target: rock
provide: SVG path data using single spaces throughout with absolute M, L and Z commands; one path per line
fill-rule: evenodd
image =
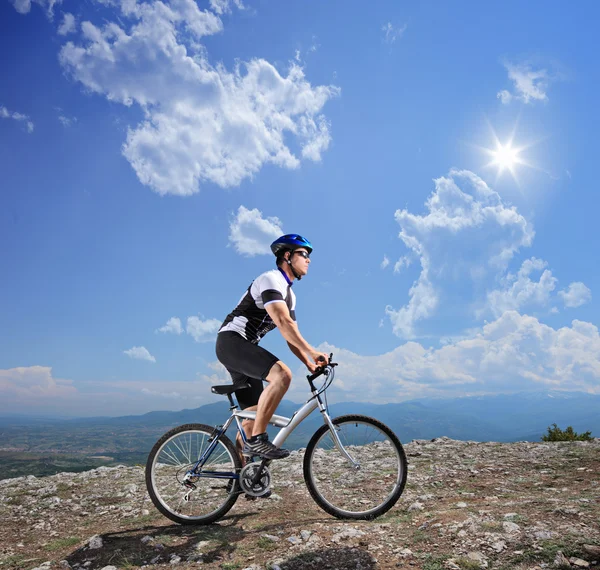
M 460 502 L 456 504 L 456 507 L 461 508 L 467 508 L 468 504 L 464 502 Z
M 558 551 L 554 560 L 554 565 L 559 568 L 570 568 L 570 564 L 569 560 L 565 557 L 562 551 Z
M 488 567 L 488 563 L 486 558 L 482 553 L 478 552 L 474 551 L 476 552 L 470 552 L 467 554 L 467 558 L 479 564 L 480 568 L 486 568 Z
M 408 510 L 408 512 L 420 511 L 424 510 L 424 508 L 423 504 L 417 501 L 410 505 L 407 510 Z
M 173 565 L 179 564 L 181 561 L 181 557 L 180 557 L 176 555 L 172 555 L 170 559 L 170 564 Z
M 311 536 L 313 534 L 312 531 L 306 530 L 302 530 L 300 533 L 302 540 L 307 541 Z
M 354 528 L 350 527 L 336 534 L 331 538 L 332 542 L 339 542 L 351 538 L 357 538 L 365 535 L 365 532 L 358 530 Z
M 403 548 L 399 553 L 400 556 L 404 558 L 407 557 L 409 557 L 413 555 L 413 552 L 408 548 Z
M 293 545 L 301 544 L 302 543 L 302 539 L 295 535 L 293 535 L 287 538 L 288 543 L 289 542 Z
M 507 519 L 513 518 L 519 515 L 516 513 L 511 513 L 513 512 L 504 514 L 504 518 Z
M 103 545 L 103 540 L 100 536 L 96 535 L 92 537 L 91 537 L 88 542 L 88 548 L 91 549 L 99 549 L 103 548 L 104 544 Z
M 498 553 L 502 552 L 503 550 L 507 548 L 506 542 L 502 541 L 498 541 L 496 542 L 495 542 L 491 545 L 493 549 L 494 550 Z
M 535 531 L 533 535 L 536 539 L 541 540 L 547 540 L 552 539 L 555 535 L 556 534 L 551 531 L 544 530 Z
M 116 567 L 112 565 L 109 565 L 104 567 L 100 570 L 118 570 L 117 567 Z
M 584 544 L 583 546 L 583 550 L 589 554 L 595 557 L 600 558 L 600 546 Z
M 261 536 L 273 542 L 277 542 L 281 540 L 280 537 L 274 535 L 266 534 L 261 535 Z
M 515 534 L 519 532 L 521 530 L 519 525 L 515 523 L 508 521 L 504 521 L 502 524 L 504 532 L 508 534 Z
M 141 539 L 141 543 L 143 544 L 147 544 L 154 541 L 154 538 L 150 536 L 146 535 Z
M 570 564 L 571 564 L 579 568 L 588 568 L 590 567 L 590 563 L 584 560 L 574 557 L 570 557 L 569 560 Z

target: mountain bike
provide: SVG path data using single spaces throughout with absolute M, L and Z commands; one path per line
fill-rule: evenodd
M 325 422 L 312 436 L 304 452 L 303 475 L 309 492 L 315 502 L 326 512 L 338 518 L 372 520 L 392 508 L 403 492 L 407 476 L 407 459 L 401 443 L 391 429 L 376 419 L 362 415 L 344 415 L 333 419 L 329 416 L 326 392 L 333 382 L 336 365 L 331 354 L 328 361 L 307 377 L 312 396 L 289 418 L 274 414 L 269 423 L 280 428 L 272 443 L 279 448 L 301 422 L 318 408 Z M 180 524 L 202 525 L 211 523 L 223 517 L 234 505 L 240 494 L 255 497 L 269 496 L 271 483 L 270 460 L 253 458 L 243 465 L 238 451 L 226 432 L 234 420 L 242 440 L 247 441 L 241 420 L 255 418 L 257 412 L 240 410 L 231 395 L 246 386 L 229 384 L 211 387 L 213 393 L 229 397 L 231 415 L 223 425 L 186 424 L 172 429 L 159 439 L 150 452 L 146 466 L 146 484 L 152 502 L 163 515 Z M 313 382 L 322 375 L 324 381 L 317 388 Z

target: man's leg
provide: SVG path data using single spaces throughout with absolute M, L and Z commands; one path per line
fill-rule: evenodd
M 247 439 L 253 436 L 253 432 L 254 420 L 246 419 L 242 421 L 242 427 L 245 433 Z M 244 443 L 242 439 L 241 435 L 238 430 L 236 437 L 236 446 L 242 462 L 242 466 L 244 466 L 246 462 L 246 458 L 242 453 Z M 250 411 L 256 411 L 257 406 L 246 407 L 245 410 Z
M 266 378 L 268 385 L 262 393 L 258 402 L 256 418 L 252 431 L 253 436 L 265 433 L 268 423 L 289 387 L 291 383 L 292 375 L 290 369 L 281 361 L 277 361 L 271 368 Z

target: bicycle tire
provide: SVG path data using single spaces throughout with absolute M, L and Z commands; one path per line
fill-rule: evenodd
M 304 478 L 311 496 L 324 511 L 340 519 L 371 520 L 383 514 L 393 507 L 403 492 L 407 476 L 407 459 L 401 443 L 391 429 L 381 422 L 371 417 L 359 415 L 344 415 L 332 420 L 344 447 L 361 465 L 357 471 L 335 445 L 328 425 L 324 425 L 315 432 L 306 448 L 303 465 Z M 370 436 L 372 440 L 361 443 L 358 436 Z M 366 498 L 367 494 L 379 495 L 371 502 Z M 390 473 L 381 473 L 382 470 Z
M 147 459 L 145 476 L 148 493 L 154 505 L 164 516 L 182 525 L 203 525 L 212 523 L 222 517 L 233 507 L 240 493 L 238 480 L 202 477 L 193 482 L 198 488 L 191 492 L 189 501 L 184 499 L 185 495 L 191 490 L 181 484 L 183 476 L 199 459 L 210 443 L 208 441 L 214 431 L 214 427 L 201 424 L 186 424 L 175 428 L 163 435 L 154 445 Z M 218 440 L 217 446 L 211 453 L 207 466 L 216 471 L 239 473 L 242 467 L 240 458 L 234 444 L 223 434 Z

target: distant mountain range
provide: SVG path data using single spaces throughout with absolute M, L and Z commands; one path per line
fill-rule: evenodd
M 506 395 L 480 396 L 444 399 L 422 399 L 382 405 L 368 403 L 346 402 L 330 405 L 330 415 L 335 416 L 351 413 L 370 415 L 386 423 L 405 442 L 415 439 L 429 439 L 442 436 L 463 440 L 508 442 L 515 441 L 538 441 L 552 423 L 556 423 L 563 429 L 569 424 L 577 431 L 592 431 L 593 435 L 600 436 L 600 396 L 575 392 L 550 391 L 546 392 L 528 392 Z M 228 415 L 228 406 L 225 401 L 179 411 L 157 411 L 135 416 L 86 418 L 57 420 L 8 417 L 0 418 L 0 428 L 28 425 L 37 432 L 44 426 L 75 433 L 80 429 L 89 434 L 100 426 L 99 435 L 112 427 L 118 432 L 125 428 L 130 436 L 138 430 L 146 434 L 182 424 L 195 422 L 213 425 L 224 422 Z M 314 413 L 299 427 L 299 432 L 312 433 L 322 422 L 319 413 Z M 284 400 L 276 412 L 280 415 L 289 416 L 301 405 Z M 6 433 L 5 428 L 0 435 L 0 445 L 7 446 Z
M 175 412 L 157 411 L 135 416 L 63 419 L 0 416 L 0 479 L 31 474 L 41 476 L 66 471 L 84 471 L 101 465 L 144 464 L 149 451 L 158 438 L 170 428 L 186 423 L 200 423 L 215 425 L 224 422 L 229 415 L 228 404 L 224 401 Z M 387 424 L 404 443 L 417 439 L 430 439 L 443 436 L 459 440 L 510 442 L 515 441 L 539 441 L 554 422 L 562 429 L 571 425 L 576 432 L 591 431 L 593 436 L 600 437 L 600 396 L 552 391 L 546 392 L 440 399 L 426 399 L 381 405 L 366 403 L 338 403 L 330 406 L 330 413 L 333 417 L 350 413 L 369 415 Z M 314 411 L 285 442 L 285 448 L 294 449 L 305 447 L 312 434 L 322 423 L 321 415 Z M 300 406 L 290 401 L 283 401 L 276 413 L 290 417 Z M 235 438 L 234 427 L 230 428 L 229 435 Z

